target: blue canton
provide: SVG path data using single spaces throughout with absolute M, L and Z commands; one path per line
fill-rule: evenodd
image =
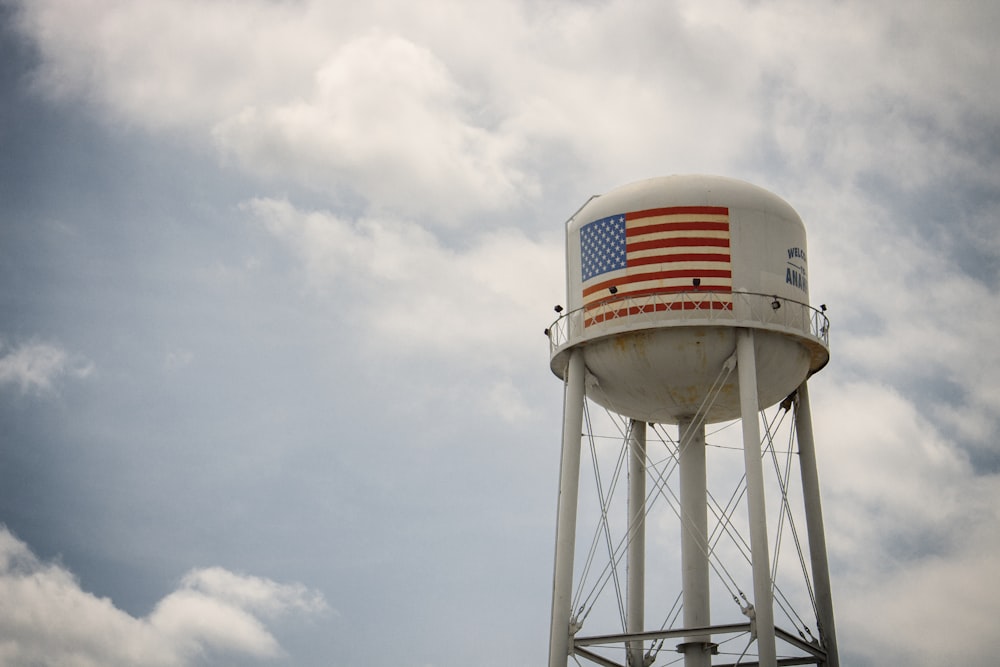
M 583 226 L 580 231 L 582 276 L 584 282 L 594 277 L 610 271 L 627 268 L 626 247 L 625 216 L 620 214 L 594 221 Z

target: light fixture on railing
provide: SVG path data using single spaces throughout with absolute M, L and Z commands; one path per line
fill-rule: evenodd
M 550 331 L 547 327 L 545 330 L 544 328 L 544 333 L 547 337 L 550 336 Z
M 692 283 L 695 288 L 699 287 L 701 283 L 701 279 L 699 278 L 693 278 Z
M 609 287 L 609 292 L 613 295 L 617 294 L 618 290 L 617 287 L 612 285 L 612 286 Z
M 774 299 L 771 303 L 771 307 L 773 310 L 777 310 L 781 308 L 781 304 L 778 300 L 776 296 L 772 298 Z
M 827 311 L 827 307 L 826 304 L 821 304 L 820 307 L 821 312 L 825 313 Z
M 557 304 L 557 305 L 554 306 L 554 311 L 558 314 L 562 312 L 563 311 L 563 307 L 562 306 Z

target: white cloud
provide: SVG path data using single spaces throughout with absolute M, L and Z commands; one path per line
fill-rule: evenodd
M 250 106 L 215 125 L 212 133 L 224 154 L 233 155 L 245 168 L 279 178 L 290 178 L 323 192 L 348 185 L 382 207 L 422 213 L 434 221 L 454 221 L 469 210 L 496 208 L 525 197 L 524 177 L 511 164 L 517 141 L 472 124 L 467 108 L 471 102 L 445 66 L 430 50 L 402 37 L 376 31 L 346 43 L 318 67 L 313 88 L 299 97 L 268 107 Z
M 895 390 L 869 382 L 826 384 L 820 375 L 813 384 L 814 412 L 823 484 L 827 539 L 833 564 L 839 638 L 851 640 L 841 648 L 881 665 L 890 655 L 892 663 L 943 664 L 956 656 L 965 664 L 987 664 L 1000 646 L 989 625 L 1000 585 L 983 574 L 1000 568 L 1000 535 L 997 509 L 1000 505 L 1000 474 L 977 474 L 952 440 Z M 928 637 L 964 637 L 960 647 L 948 642 L 927 642 Z
M 124 123 L 152 129 L 180 129 L 201 142 L 213 139 L 218 150 L 247 171 L 335 195 L 353 191 L 375 208 L 399 210 L 454 224 L 470 211 L 512 210 L 539 197 L 552 183 L 585 176 L 604 187 L 661 172 L 737 170 L 766 145 L 802 176 L 847 181 L 877 169 L 910 189 L 954 170 L 995 186 L 995 174 L 963 147 L 975 146 L 983 122 L 994 122 L 999 93 L 984 86 L 1000 53 L 989 31 L 999 18 L 988 3 L 957 12 L 932 1 L 918 11 L 888 3 L 750 3 L 722 0 L 668 6 L 637 0 L 593 4 L 535 5 L 498 2 L 477 3 L 475 10 L 452 2 L 422 3 L 418 12 L 409 3 L 385 2 L 332 9 L 320 2 L 231 4 L 157 0 L 136 4 L 94 0 L 68 8 L 54 0 L 23 4 L 20 25 L 40 46 L 40 87 L 56 96 L 85 99 Z M 960 43 L 927 35 L 966 34 Z
M 231 653 L 257 659 L 279 656 L 281 648 L 259 618 L 285 612 L 316 613 L 327 609 L 322 597 L 300 585 L 287 585 L 260 578 L 238 575 L 219 568 L 194 570 L 183 579 L 180 588 L 163 599 L 147 618 L 135 618 L 116 608 L 108 598 L 99 598 L 81 589 L 73 575 L 62 566 L 37 560 L 25 543 L 0 527 L 0 599 L 0 658 L 7 667 L 26 667 L 39 664 L 53 664 L 71 667 L 182 667 L 196 663 L 205 652 Z
M 746 71 L 756 78 L 748 112 L 759 118 L 762 140 L 757 150 L 775 151 L 790 179 L 806 182 L 815 179 L 833 186 L 849 186 L 868 175 L 877 174 L 908 193 L 959 173 L 964 183 L 998 185 L 996 171 L 990 168 L 990 151 L 977 148 L 991 143 L 997 127 L 998 91 L 982 87 L 1000 58 L 1000 48 L 990 36 L 1000 22 L 996 3 L 966 3 L 960 6 L 931 2 L 906 3 L 846 1 L 803 4 L 790 1 L 754 3 L 737 0 L 711 0 L 707 2 L 684 2 L 682 13 L 692 28 L 706 35 L 713 31 L 730 52 L 742 54 L 752 63 Z
M 562 240 L 534 241 L 514 228 L 481 233 L 460 249 L 447 247 L 439 238 L 416 224 L 396 220 L 367 218 L 351 223 L 325 211 L 300 211 L 286 200 L 256 199 L 244 204 L 246 209 L 298 255 L 305 269 L 305 278 L 313 288 L 328 294 L 334 309 L 351 311 L 349 317 L 362 317 L 357 326 L 388 354 L 417 350 L 478 360 L 484 367 L 507 367 L 512 359 L 521 359 L 546 346 L 541 331 L 554 304 L 563 298 Z
M 330 314 L 333 329 L 345 327 L 340 344 L 356 345 L 379 364 L 388 363 L 400 382 L 411 382 L 419 388 L 416 401 L 472 402 L 474 408 L 512 422 L 536 415 L 526 395 L 532 387 L 520 386 L 518 379 L 545 373 L 548 345 L 542 330 L 556 317 L 552 307 L 564 299 L 563 242 L 555 235 L 543 240 L 531 239 L 518 229 L 508 228 L 472 234 L 453 246 L 413 222 L 369 217 L 348 222 L 328 211 L 301 211 L 286 200 L 257 199 L 244 203 L 244 209 L 288 248 L 303 266 L 302 279 L 318 300 L 317 308 Z M 436 365 L 438 378 L 408 377 L 395 364 L 419 359 Z
M 323 31 L 331 25 L 316 25 L 311 14 L 298 12 L 304 5 L 258 1 L 241 3 L 237 12 L 231 4 L 222 2 L 158 1 L 137 4 L 103 0 L 88 0 L 70 5 L 46 1 L 23 3 L 19 16 L 20 27 L 34 38 L 43 61 L 36 80 L 43 91 L 59 98 L 82 98 L 119 120 L 134 126 L 162 129 L 199 127 L 238 111 L 245 105 L 272 98 L 282 99 L 295 94 L 296 87 L 309 80 L 313 62 L 322 55 Z M 334 40 L 335 31 L 325 37 Z
M 599 183 L 613 183 L 662 172 L 736 169 L 770 137 L 782 160 L 808 175 L 822 164 L 824 178 L 845 178 L 878 168 L 911 188 L 954 169 L 995 184 L 991 170 L 956 146 L 975 145 L 977 126 L 995 119 L 999 93 L 985 86 L 1000 52 L 990 32 L 1000 18 L 991 3 L 970 4 L 962 11 L 929 1 L 918 11 L 892 3 L 748 3 L 732 0 L 665 5 L 637 0 L 590 4 L 477 3 L 474 9 L 453 2 L 403 3 L 388 1 L 334 9 L 319 2 L 230 4 L 158 0 L 136 4 L 96 0 L 67 7 L 55 0 L 40 0 L 22 5 L 21 27 L 36 40 L 43 58 L 38 79 L 50 94 L 85 98 L 130 125 L 190 130 L 199 142 L 213 135 L 220 150 L 250 171 L 335 193 L 349 187 L 373 203 L 450 218 L 460 211 L 504 209 L 533 198 L 558 177 L 548 171 L 591 172 Z
M 455 222 L 460 212 L 511 206 L 536 193 L 513 162 L 522 138 L 494 131 L 491 119 L 476 119 L 483 101 L 455 81 L 449 66 L 417 38 L 401 35 L 402 25 L 385 29 L 374 27 L 402 12 L 375 8 L 329 9 L 318 3 L 240 3 L 150 2 L 135 6 L 94 0 L 67 8 L 60 3 L 25 3 L 20 26 L 35 39 L 44 58 L 37 78 L 41 89 L 58 98 L 84 98 L 109 115 L 141 128 L 190 131 L 198 142 L 213 137 L 222 157 L 231 158 L 249 172 L 286 180 L 327 193 L 356 192 L 379 206 L 431 214 L 436 219 Z M 369 26 L 362 34 L 345 35 L 348 26 Z
M 831 304 L 833 372 L 851 376 L 877 377 L 909 394 L 935 421 L 954 423 L 954 430 L 947 431 L 954 441 L 956 432 L 963 446 L 990 448 L 1000 428 L 1000 396 L 990 370 L 1000 364 L 1000 351 L 994 343 L 996 322 L 1000 319 L 1000 300 L 994 288 L 969 275 L 951 253 L 946 253 L 921 230 L 900 228 L 910 221 L 898 221 L 885 202 L 874 202 L 853 188 L 841 191 L 839 196 L 822 187 L 803 194 L 803 215 L 816 221 L 810 228 L 811 246 L 819 250 L 812 254 L 811 271 L 813 298 Z M 961 225 L 961 220 L 942 221 L 945 230 Z
M 230 605 L 267 616 L 272 616 L 293 611 L 299 611 L 313 613 L 325 610 L 326 604 L 321 595 L 308 589 L 300 584 L 282 584 L 263 578 L 236 574 L 219 567 L 194 570 L 182 579 L 183 588 L 197 594 L 225 602 Z
M 94 367 L 91 362 L 75 357 L 62 347 L 48 343 L 32 341 L 12 346 L 6 345 L 0 340 L 0 385 L 17 385 L 23 394 L 42 394 L 53 391 L 57 382 L 63 377 L 85 378 L 93 373 Z
M 745 152 L 758 123 L 747 110 L 759 67 L 751 57 L 734 67 L 715 50 L 700 47 L 717 35 L 693 32 L 676 13 L 657 4 L 636 2 L 534 9 L 503 2 L 478 3 L 474 11 L 450 2 L 424 4 L 418 13 L 406 3 L 385 2 L 371 8 L 324 10 L 320 3 L 206 3 L 157 1 L 131 5 L 94 0 L 66 11 L 62 4 L 45 0 L 23 5 L 21 26 L 37 41 L 43 57 L 39 75 L 42 88 L 55 96 L 87 99 L 104 112 L 132 126 L 188 131 L 199 142 L 212 137 L 219 151 L 250 172 L 338 195 L 346 189 L 361 195 L 370 204 L 453 222 L 469 211 L 508 211 L 536 201 L 545 183 L 573 178 L 586 164 L 604 184 L 665 171 L 718 169 Z
M 993 664 L 1000 647 L 1000 640 L 995 631 L 996 596 L 999 590 L 989 573 L 997 573 L 1000 563 L 996 550 L 1000 545 L 1000 535 L 996 529 L 1000 517 L 994 512 L 968 528 L 952 550 L 943 555 L 933 555 L 889 569 L 874 577 L 855 576 L 847 578 L 837 600 L 838 623 L 855 638 L 853 650 L 865 655 L 874 664 L 883 664 L 888 660 L 895 664 Z M 959 637 L 962 641 L 948 641 Z

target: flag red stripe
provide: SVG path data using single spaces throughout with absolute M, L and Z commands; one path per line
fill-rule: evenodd
M 697 214 L 720 215 L 728 215 L 728 207 L 701 206 L 679 206 L 677 207 L 657 208 L 640 211 L 630 212 L 625 214 L 626 220 L 634 220 L 643 218 L 672 215 Z
M 718 262 L 729 265 L 730 261 L 730 255 L 726 254 L 694 253 L 683 253 L 679 254 L 657 255 L 642 257 L 628 258 L 628 265 L 629 267 L 663 263 L 688 262 L 700 262 L 711 263 Z
M 643 250 L 660 248 L 681 247 L 730 247 L 730 242 L 728 238 L 691 238 L 683 237 L 681 238 L 670 238 L 647 241 L 629 242 L 626 248 L 627 253 Z
M 675 231 L 729 231 L 729 222 L 702 222 L 680 221 L 678 222 L 668 222 L 656 224 L 627 226 L 626 229 L 626 236 L 631 237 L 646 234 Z
M 614 286 L 620 289 L 625 285 L 637 282 L 644 282 L 654 280 L 678 278 L 732 278 L 730 269 L 682 269 L 630 274 L 591 285 L 583 289 L 583 296 L 585 297 L 596 292 L 607 289 Z

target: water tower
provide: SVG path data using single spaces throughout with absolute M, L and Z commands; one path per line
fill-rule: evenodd
M 568 305 L 549 329 L 551 370 L 566 383 L 551 622 L 549 667 L 565 667 L 570 660 L 625 667 L 659 664 L 647 647 L 670 639 L 687 667 L 723 665 L 839 664 L 806 380 L 829 361 L 826 307 L 813 308 L 809 302 L 805 227 L 797 214 L 782 198 L 746 182 L 713 176 L 671 176 L 640 181 L 592 198 L 566 223 Z M 583 421 L 588 401 L 620 416 L 625 428 L 622 460 L 628 460 L 626 544 L 620 557 L 612 554 L 610 568 L 626 567 L 621 593 L 621 627 L 612 632 L 585 635 L 582 615 L 573 607 Z M 809 556 L 800 558 L 815 612 L 816 636 L 790 632 L 776 624 L 761 439 L 761 410 L 779 405 L 792 415 L 789 426 L 797 442 L 798 469 Z M 706 425 L 740 419 L 744 487 L 740 494 L 751 594 L 744 594 L 739 622 L 713 623 L 712 580 L 715 538 L 708 535 Z M 677 426 L 675 455 L 679 492 L 675 497 L 680 525 L 680 591 L 676 625 L 647 628 L 645 613 L 647 571 L 646 528 L 648 464 L 646 448 L 647 429 L 671 429 Z M 718 654 L 718 642 L 731 633 L 746 633 L 748 650 L 735 661 Z M 616 646 L 618 659 L 596 648 Z M 653 553 L 648 559 L 655 569 L 659 561 Z

